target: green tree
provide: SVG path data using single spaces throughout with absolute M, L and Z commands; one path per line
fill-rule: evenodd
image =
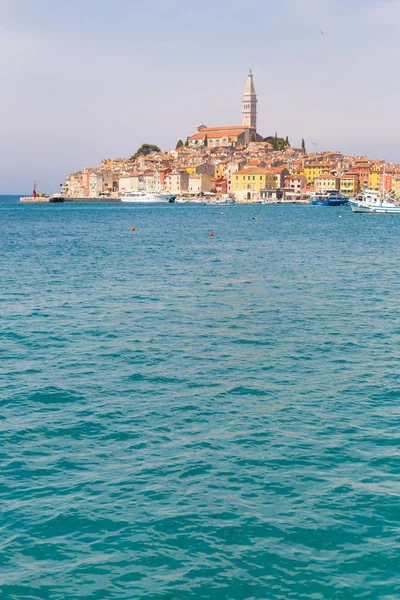
M 208 137 L 206 133 L 204 140 L 204 146 L 207 147 L 208 147 Z
M 301 145 L 304 152 L 305 154 L 306 152 L 306 147 L 304 138 L 303 137 Z
M 158 146 L 150 144 L 143 144 L 136 152 L 132 157 L 131 155 L 131 160 L 134 161 L 140 156 L 146 156 L 153 153 L 161 152 L 160 148 Z
M 275 151 L 280 151 L 284 150 L 286 143 L 284 138 L 278 137 L 277 133 L 273 136 L 269 136 L 265 138 L 263 138 L 263 141 L 270 143 Z
M 255 142 L 256 141 L 256 137 L 254 133 L 253 133 L 251 137 L 251 142 Z
M 188 138 L 186 138 L 185 147 L 188 147 L 189 146 L 189 142 Z
M 176 149 L 181 148 L 179 147 L 183 147 L 183 142 L 180 138 L 180 141 L 179 139 L 176 145 Z
M 287 135 L 285 141 L 285 146 L 289 146 L 290 148 L 290 145 L 289 140 Z

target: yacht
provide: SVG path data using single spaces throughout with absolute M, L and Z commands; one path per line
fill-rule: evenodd
M 140 191 L 138 192 L 131 192 L 127 193 L 120 198 L 121 202 L 136 203 L 158 203 L 165 202 L 163 203 L 170 202 L 171 196 L 158 194 L 144 191 Z

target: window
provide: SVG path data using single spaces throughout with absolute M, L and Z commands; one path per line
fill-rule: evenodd
M 253 180 L 255 180 L 255 176 L 253 176 Z

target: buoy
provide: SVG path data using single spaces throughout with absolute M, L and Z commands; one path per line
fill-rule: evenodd
M 132 231 L 136 231 L 136 228 L 132 227 L 131 231 L 132 229 Z
M 253 220 L 257 220 L 258 218 L 259 217 L 255 216 L 254 215 Z
M 223 215 L 225 213 L 222 212 L 219 214 Z
M 210 234 L 210 237 L 213 237 L 214 236 L 214 232 L 210 232 L 209 236 Z

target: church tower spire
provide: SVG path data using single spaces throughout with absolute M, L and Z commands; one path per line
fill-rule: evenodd
M 257 98 L 254 86 L 252 70 L 250 69 L 243 98 L 243 125 L 249 127 L 256 129 L 257 123 Z

